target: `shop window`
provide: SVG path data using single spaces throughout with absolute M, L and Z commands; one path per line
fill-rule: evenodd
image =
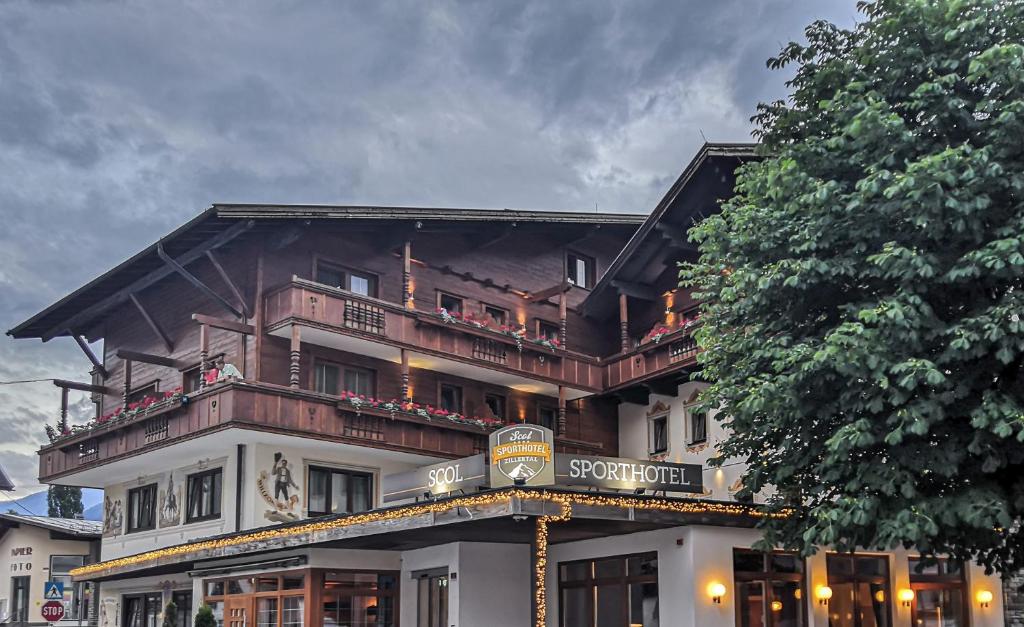
M 558 409 L 550 406 L 540 406 L 538 409 L 538 424 L 553 431 L 556 431 L 558 419 Z
M 123 598 L 122 627 L 159 627 L 158 618 L 162 610 L 162 593 L 157 592 L 138 595 L 127 595 Z
M 308 512 L 310 516 L 333 514 L 348 514 L 366 511 L 372 508 L 372 476 L 367 473 L 346 470 L 317 467 L 310 467 L 308 487 Z
M 834 593 L 829 602 L 830 627 L 891 627 L 891 603 L 889 597 L 889 566 L 887 557 L 852 554 L 830 554 L 826 556 L 828 583 Z
M 415 573 L 414 578 L 417 582 L 417 627 L 448 627 L 448 598 L 449 576 L 446 570 L 442 572 L 433 572 Z
M 222 480 L 223 470 L 218 468 L 190 475 L 187 478 L 187 498 L 186 521 L 188 523 L 220 518 L 221 512 Z
M 324 626 L 337 625 L 392 627 L 397 624 L 398 574 L 391 572 L 384 573 L 372 572 L 325 572 L 324 577 L 324 587 L 322 597 L 322 614 Z
M 566 278 L 572 284 L 578 287 L 589 289 L 592 287 L 595 281 L 595 263 L 593 258 L 569 251 L 566 256 Z
M 538 319 L 537 322 L 537 337 L 549 341 L 558 340 L 560 333 L 560 326 L 554 323 Z
M 665 414 L 657 416 L 653 416 L 648 419 L 649 451 L 649 455 L 657 455 L 667 453 L 669 448 L 668 441 L 668 415 Z
M 506 418 L 506 398 L 502 395 L 491 393 L 484 394 L 484 402 L 493 417 L 496 418 L 502 419 Z
M 559 564 L 559 623 L 560 627 L 603 626 L 624 627 L 628 626 L 655 627 L 659 624 L 658 564 L 656 552 Z
M 499 327 L 507 324 L 509 319 L 508 311 L 502 308 L 484 304 L 483 307 L 483 312 L 485 320 L 490 326 L 495 326 Z
M 220 627 L 243 627 L 254 624 L 259 627 L 302 627 L 304 619 L 306 574 L 302 572 L 288 572 L 209 580 L 204 581 L 204 603 L 210 606 Z
M 75 620 L 79 618 L 80 605 L 84 598 L 84 582 L 74 583 L 70 574 L 71 570 L 84 565 L 86 557 L 82 555 L 51 555 L 49 569 L 49 580 L 63 583 L 64 594 L 63 603 L 65 607 L 65 618 Z
M 438 307 L 446 310 L 449 314 L 462 313 L 464 310 L 464 303 L 463 298 L 443 292 L 438 292 Z
M 967 588 L 963 563 L 955 560 L 942 559 L 932 560 L 926 565 L 925 561 L 919 558 L 910 558 L 909 563 L 910 586 L 914 593 L 911 624 L 922 627 L 966 627 L 968 610 Z
M 129 533 L 155 529 L 157 483 L 128 490 L 127 532 Z
M 194 611 L 193 613 L 192 591 L 176 591 L 172 593 L 172 601 L 175 606 L 176 621 L 175 624 L 178 627 L 192 627 Z
M 331 264 L 318 261 L 316 265 L 316 282 L 328 286 L 346 290 L 361 295 L 372 297 L 377 297 L 378 277 L 372 274 L 356 270 L 352 270 Z
M 463 414 L 463 392 L 461 387 L 456 385 L 441 383 L 439 391 L 439 407 L 449 412 Z
M 736 626 L 741 627 L 802 627 L 806 624 L 804 584 L 804 562 L 797 555 L 790 553 L 763 553 L 736 548 L 733 552 L 733 565 L 736 594 Z

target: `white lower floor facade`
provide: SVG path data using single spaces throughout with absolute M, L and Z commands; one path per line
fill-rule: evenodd
M 550 544 L 545 581 L 547 627 L 995 627 L 1004 625 L 1000 579 L 971 564 L 964 567 L 946 561 L 915 573 L 916 554 L 900 551 L 835 555 L 824 550 L 805 560 L 787 553 L 761 554 L 749 550 L 759 535 L 753 529 L 691 525 Z M 499 536 L 493 542 L 453 541 L 403 551 L 307 547 L 191 563 L 189 570 L 105 581 L 99 583 L 99 627 L 160 627 L 168 601 L 176 603 L 176 627 L 191 627 L 198 606 L 208 603 L 221 627 L 526 627 L 535 624 L 534 544 L 502 542 Z

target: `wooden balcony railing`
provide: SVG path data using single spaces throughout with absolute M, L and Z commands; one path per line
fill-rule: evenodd
M 307 326 L 382 343 L 448 360 L 461 362 L 592 392 L 600 392 L 604 384 L 603 367 L 599 359 L 570 351 L 545 347 L 529 339 L 518 340 L 510 335 L 462 322 L 447 323 L 438 315 L 406 309 L 398 304 L 358 295 L 295 277 L 291 282 L 269 293 L 265 299 L 265 330 L 270 332 L 292 324 Z
M 696 363 L 696 357 L 699 350 L 691 328 L 677 330 L 661 338 L 658 342 L 648 341 L 632 351 L 605 360 L 606 366 L 606 391 L 614 391 L 666 374 L 676 369 L 692 366 Z
M 167 446 L 232 427 L 280 433 L 439 457 L 457 458 L 472 455 L 485 448 L 489 430 L 475 425 L 451 421 L 443 418 L 429 418 L 365 406 L 357 409 L 333 396 L 271 384 L 236 380 L 219 383 L 186 397 L 188 402 L 162 408 L 154 415 L 140 415 L 135 418 L 97 426 L 62 439 L 41 449 L 39 475 L 43 483 L 74 473 L 80 472 L 157 448 Z M 603 454 L 599 446 L 559 438 L 559 449 Z

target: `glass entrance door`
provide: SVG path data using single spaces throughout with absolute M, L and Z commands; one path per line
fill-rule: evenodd
M 30 576 L 19 576 L 11 578 L 11 594 L 12 598 L 11 607 L 11 621 L 15 623 L 27 623 L 28 619 L 29 597 L 29 590 Z
M 448 573 L 424 575 L 418 579 L 418 620 L 417 627 L 448 627 Z

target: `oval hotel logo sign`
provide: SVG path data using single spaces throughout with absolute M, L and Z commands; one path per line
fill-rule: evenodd
M 493 432 L 490 437 L 490 479 L 491 487 L 502 487 L 516 484 L 517 479 L 523 485 L 552 485 L 554 481 L 553 433 L 549 429 L 536 425 L 514 425 Z

